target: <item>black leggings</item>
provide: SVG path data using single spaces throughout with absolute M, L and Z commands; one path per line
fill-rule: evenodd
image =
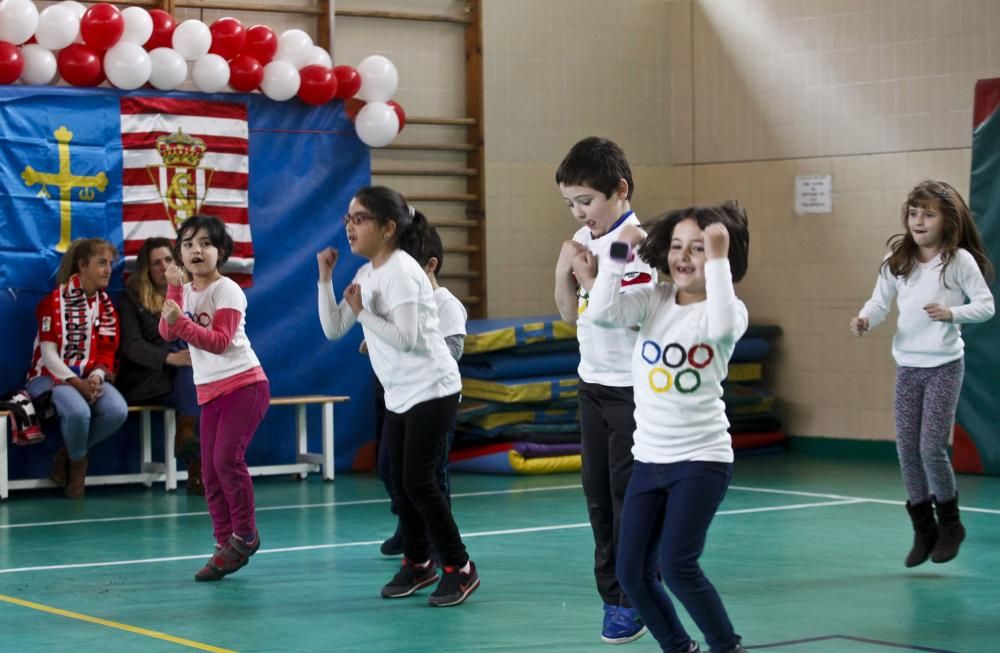
M 418 563 L 431 559 L 431 540 L 444 565 L 462 567 L 469 559 L 447 500 L 438 483 L 436 473 L 445 450 L 447 433 L 455 418 L 460 396 L 456 394 L 419 403 L 401 414 L 387 410 L 383 427 L 383 437 L 389 443 L 391 476 L 395 502 L 398 509 L 405 557 Z

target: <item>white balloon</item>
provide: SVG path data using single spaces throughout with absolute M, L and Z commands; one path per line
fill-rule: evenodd
M 81 20 L 84 15 L 86 11 L 86 7 L 82 4 L 76 0 L 64 0 L 57 5 L 68 7 L 72 9 L 79 20 Z
M 193 83 L 197 89 L 205 93 L 215 93 L 225 88 L 229 81 L 230 71 L 228 62 L 218 54 L 207 54 L 196 61 L 193 66 L 191 75 Z
M 386 57 L 379 55 L 371 55 L 360 62 L 356 68 L 362 80 L 361 86 L 356 97 L 370 103 L 374 102 L 383 103 L 388 101 L 394 94 L 398 86 L 398 73 L 393 63 Z
M 305 61 L 309 56 L 314 45 L 311 37 L 303 31 L 298 29 L 290 29 L 283 32 L 278 39 L 278 47 L 275 55 L 274 60 L 282 60 L 291 62 L 297 70 L 300 69 L 306 65 Z
M 0 41 L 6 41 L 14 45 L 19 45 L 25 42 L 35 33 L 39 20 L 38 10 L 31 0 L 0 0 Z
M 297 94 L 301 80 L 298 70 L 291 62 L 274 60 L 264 66 L 264 75 L 260 90 L 269 98 L 276 101 L 286 101 Z
M 51 83 L 56 76 L 57 68 L 57 62 L 54 54 L 40 45 L 36 44 L 29 44 L 22 47 L 21 52 L 24 64 L 20 77 L 22 83 L 28 85 L 46 85 Z
M 80 21 L 71 7 L 60 5 L 50 5 L 40 12 L 35 35 L 38 44 L 49 50 L 59 50 L 71 44 L 79 36 L 80 28 Z
M 355 127 L 360 140 L 370 147 L 382 147 L 391 142 L 399 132 L 399 124 L 398 117 L 393 108 L 383 102 L 369 102 L 359 111 L 355 119 Z
M 152 35 L 153 27 L 153 22 L 151 17 L 147 10 L 141 7 L 134 6 L 130 6 L 120 12 L 124 20 L 124 31 L 120 41 L 125 41 L 135 43 L 141 46 L 145 44 Z
M 141 87 L 150 79 L 152 65 L 149 55 L 140 45 L 133 42 L 120 41 L 108 50 L 104 57 L 104 71 L 111 84 L 120 89 L 131 90 Z
M 332 59 L 325 49 L 319 46 L 314 45 L 309 51 L 302 67 L 310 65 L 319 65 L 328 68 L 333 68 Z
M 151 71 L 149 81 L 156 88 L 160 90 L 173 90 L 186 80 L 188 73 L 188 65 L 183 56 L 171 48 L 161 47 L 148 52 L 151 63 Z
M 201 21 L 193 19 L 182 21 L 176 28 L 172 37 L 172 47 L 188 61 L 194 61 L 207 54 L 211 46 L 212 37 L 209 28 Z

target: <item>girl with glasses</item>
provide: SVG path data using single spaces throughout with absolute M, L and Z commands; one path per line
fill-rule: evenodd
M 319 269 L 318 298 L 320 320 L 326 337 L 332 341 L 342 337 L 360 321 L 375 374 L 385 389 L 386 414 L 382 436 L 390 451 L 390 472 L 395 501 L 398 508 L 404 556 L 400 571 L 380 591 L 383 598 L 404 598 L 441 580 L 429 599 L 431 606 L 446 607 L 460 604 L 480 585 L 476 567 L 469 557 L 445 497 L 436 479 L 436 471 L 445 452 L 446 436 L 457 410 L 461 381 L 457 365 L 441 332 L 433 289 L 425 271 L 408 253 L 414 242 L 426 240 L 430 226 L 424 215 L 414 210 L 399 193 L 383 186 L 363 187 L 351 201 L 345 222 L 350 251 L 369 260 L 358 272 L 338 305 L 330 282 L 339 252 L 329 247 L 316 254 Z M 432 559 L 431 544 L 440 558 L 443 574 L 439 575 Z

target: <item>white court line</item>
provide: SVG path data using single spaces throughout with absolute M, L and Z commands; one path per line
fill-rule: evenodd
M 207 511 L 99 518 L 26 523 L 18 524 L 0 524 L 0 530 L 20 528 L 56 526 L 82 524 L 167 519 L 209 515 Z M 820 498 L 898 506 L 902 506 L 906 502 L 895 500 L 889 500 L 836 494 L 732 485 L 728 490 Z M 389 503 L 389 498 L 306 504 L 291 504 L 256 508 L 257 512 L 335 507 Z M 461 493 L 452 494 L 452 499 L 484 496 L 491 496 L 579 489 L 583 487 L 579 484 Z M 962 506 L 961 511 L 991 514 L 1000 514 L 1000 510 Z
M 142 559 L 40 566 L 0 569 L 0 574 L 10 574 L 27 572 L 121 566 L 203 559 L 207 556 L 203 554 Z M 590 522 L 578 523 L 462 533 L 462 540 L 472 538 L 590 528 Z M 730 515 L 846 505 L 861 502 L 860 500 L 842 500 L 759 508 L 718 511 L 716 515 Z M 286 547 L 259 550 L 256 555 L 322 550 L 379 545 L 383 541 L 379 540 Z
M 827 493 L 817 493 L 802 491 L 784 490 L 765 488 L 757 488 L 745 486 L 730 486 L 729 490 L 736 490 L 750 492 L 778 494 L 823 498 L 842 500 L 855 500 L 859 502 L 873 503 L 886 505 L 901 506 L 905 505 L 905 501 L 879 499 Z M 1000 510 L 996 509 L 979 508 L 962 505 L 959 511 L 968 512 L 973 512 L 989 514 L 1000 514 Z
M 166 519 L 208 515 L 208 511 L 194 511 L 190 512 L 101 518 L 22 523 L 18 524 L 0 524 L 0 530 L 33 527 L 59 526 L 68 525 Z M 321 508 L 376 504 L 387 504 L 391 500 L 387 498 L 359 500 L 305 504 L 296 504 L 262 507 L 256 507 L 254 512 Z M 580 484 L 570 485 L 551 486 L 503 490 L 457 493 L 451 495 L 452 499 L 483 496 L 505 495 L 547 491 L 556 491 L 582 488 Z

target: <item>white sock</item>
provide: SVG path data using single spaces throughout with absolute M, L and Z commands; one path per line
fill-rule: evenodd
M 459 569 L 460 572 L 466 574 L 470 573 L 471 569 L 471 560 L 470 560 L 466 562 L 464 566 Z
M 414 566 L 415 568 L 424 569 L 430 566 L 432 561 L 428 559 L 428 560 L 422 563 L 415 563 Z

